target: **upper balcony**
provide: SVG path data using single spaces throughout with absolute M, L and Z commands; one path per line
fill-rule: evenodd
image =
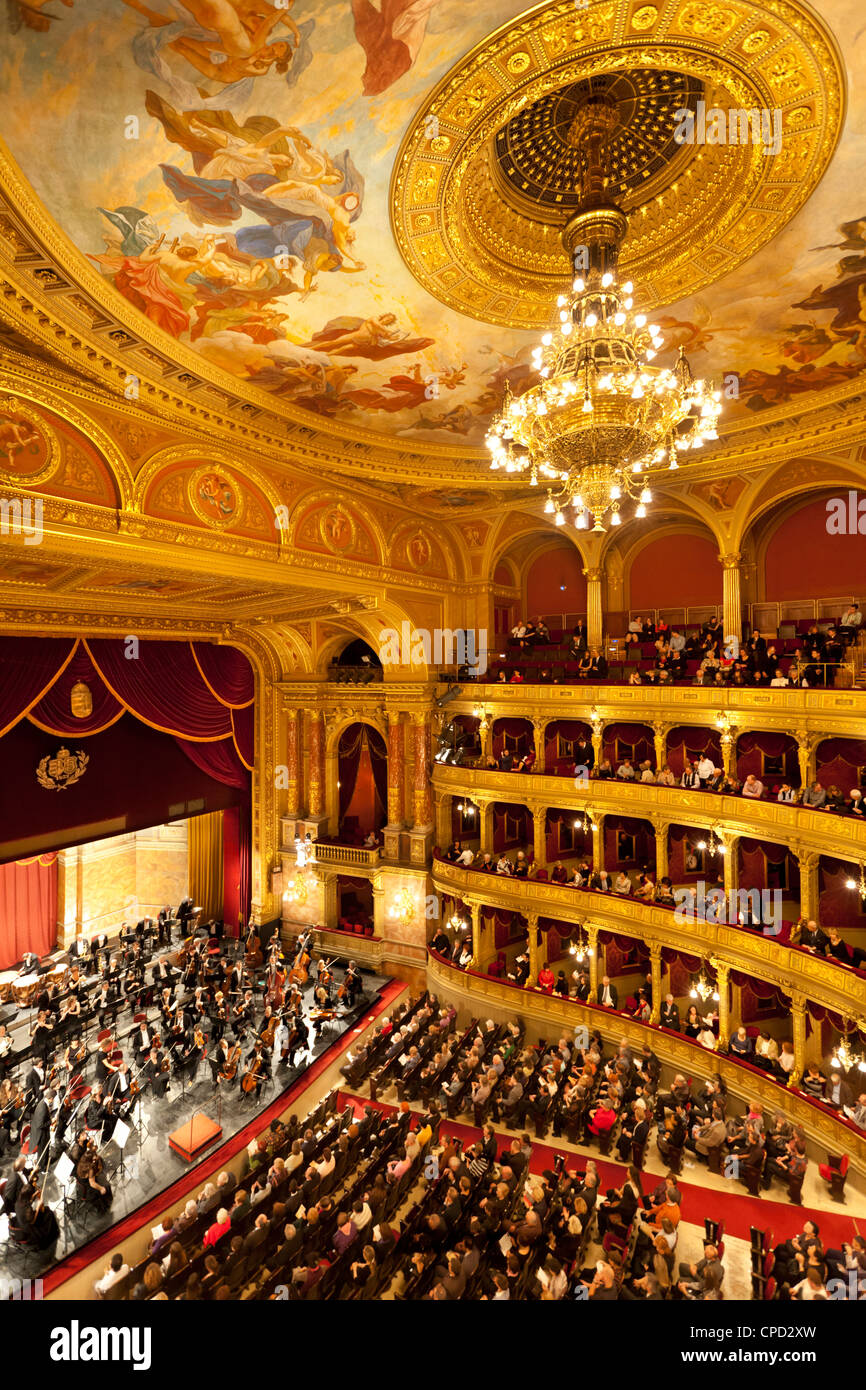
M 594 925 L 603 930 L 638 939 L 648 946 L 674 947 L 688 955 L 716 956 L 732 967 L 774 985 L 790 997 L 793 993 L 822 1005 L 844 1018 L 866 1015 L 866 975 L 832 960 L 825 960 L 804 949 L 737 926 L 684 917 L 672 908 L 570 886 L 487 873 L 435 858 L 432 870 L 435 888 L 465 902 L 512 909 L 527 918 L 539 915 L 573 925 Z
M 489 801 L 516 802 L 535 812 L 554 806 L 567 810 L 663 819 L 669 822 L 710 828 L 732 834 L 761 838 L 846 861 L 866 859 L 866 819 L 840 815 L 796 805 L 644 783 L 594 779 L 581 780 L 553 773 L 509 772 L 436 764 L 432 778 L 435 791 L 483 797 Z

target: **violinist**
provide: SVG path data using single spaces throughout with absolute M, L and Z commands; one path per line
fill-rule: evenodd
M 223 1037 L 219 1043 L 213 1056 L 210 1060 L 214 1084 L 229 1084 L 235 1080 L 242 1050 L 239 1043 L 232 1048 Z
M 226 1001 L 222 991 L 216 991 L 213 1004 L 209 1012 L 211 1024 L 211 1037 L 218 1042 L 222 1040 L 227 1020 Z
M 24 1238 L 29 1248 L 33 1248 L 41 1251 L 50 1249 L 57 1242 L 60 1233 L 56 1216 L 44 1200 L 44 1184 L 41 1190 L 34 1188 L 27 1202 L 20 1200 L 16 1208 L 16 1222 L 20 1232 L 19 1239 Z
M 91 1202 L 97 1211 L 106 1212 L 110 1207 L 114 1196 L 104 1170 L 104 1163 L 93 1141 L 88 1139 L 86 1148 L 76 1167 L 76 1176 L 79 1195 L 83 1200 Z
M 5 1076 L 0 1085 L 0 1154 L 4 1150 L 7 1144 L 12 1145 L 12 1129 L 18 1125 L 18 1118 L 23 1106 L 23 1096 L 20 1086 L 13 1080 Z
M 51 1088 L 47 1088 L 37 1102 L 30 1119 L 30 1132 L 28 1146 L 29 1152 L 36 1154 L 38 1161 L 42 1161 L 49 1144 L 52 1125 L 52 1117 L 57 1093 Z
M 170 1084 L 170 1074 L 171 1064 L 169 1060 L 154 1043 L 150 1047 L 147 1059 L 143 1066 L 141 1074 L 147 1084 L 152 1087 L 153 1095 L 156 1100 L 162 1100 L 165 1096 Z
M 125 1107 L 133 1098 L 132 1084 L 127 1064 L 121 1059 L 117 1064 L 111 1076 L 105 1084 L 106 1093 L 114 1099 L 116 1109 L 122 1117 L 125 1113 Z
M 344 974 L 338 995 L 342 1000 L 346 1009 L 350 1011 L 354 1008 L 356 995 L 362 989 L 361 971 L 354 960 L 350 960 Z
M 84 1113 L 86 1129 L 79 1134 L 77 1144 L 70 1151 L 70 1158 L 76 1163 L 83 1153 L 87 1138 L 87 1129 L 93 1133 L 101 1133 L 109 1112 L 106 1107 L 106 1101 L 101 1084 L 97 1085 L 91 1093 L 87 1106 Z M 113 1131 L 115 1119 L 107 1136 L 103 1137 L 103 1143 L 107 1141 Z
M 148 1026 L 146 1019 L 142 1019 L 140 1023 L 138 1031 L 132 1039 L 132 1047 L 137 1061 L 140 1062 L 143 1057 L 150 1052 L 153 1041 L 151 1031 Z
M 289 1036 L 289 1030 L 282 1012 L 278 1017 L 273 1036 L 272 1048 L 276 1066 L 285 1065 L 287 1060 Z
M 152 967 L 151 977 L 154 985 L 157 989 L 163 989 L 170 988 L 173 994 L 173 979 L 177 972 L 164 957 L 160 957 Z
M 254 1008 L 254 1000 L 252 990 L 247 989 L 240 1000 L 236 1002 L 232 1011 L 232 1025 L 236 1037 L 242 1040 L 253 1018 Z
M 305 1051 L 309 1045 L 309 1031 L 303 1016 L 299 1014 L 293 1020 L 288 1042 L 287 1055 L 288 1065 L 294 1068 L 296 1053 Z
M 94 1005 L 101 1027 L 105 1025 L 105 1021 L 117 997 L 115 985 L 107 980 L 103 979 L 97 996 Z
M 73 1077 L 81 1071 L 87 1060 L 89 1054 L 86 1046 L 80 1036 L 76 1034 L 72 1038 L 61 1055 L 59 1066 L 66 1073 L 67 1084 L 71 1084 Z
M 12 1172 L 7 1181 L 3 1196 L 4 1211 L 11 1217 L 14 1215 L 19 1198 L 23 1190 L 30 1187 L 30 1181 L 27 1169 L 27 1157 L 19 1154 L 14 1163 Z

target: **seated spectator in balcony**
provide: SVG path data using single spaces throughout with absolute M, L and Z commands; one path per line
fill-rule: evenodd
M 605 758 L 600 763 L 597 770 L 596 775 L 599 780 L 613 780 L 617 774 L 615 774 L 609 759 Z
M 536 638 L 536 629 L 534 624 L 531 620 L 527 620 L 523 625 L 523 635 L 518 637 L 518 645 L 524 650 L 528 650 L 533 644 Z
M 561 861 L 557 861 L 552 870 L 550 876 L 551 882 L 558 884 L 565 884 L 568 880 L 568 873 Z
M 443 927 L 440 925 L 430 942 L 430 949 L 441 955 L 447 955 L 449 951 L 449 941 Z
M 536 677 L 536 683 L 545 684 L 559 684 L 559 681 L 553 677 L 550 667 L 543 667 Z
M 762 1030 L 754 1043 L 754 1054 L 751 1060 L 757 1065 L 770 1072 L 778 1073 L 779 1045 L 768 1032 Z
M 572 635 L 569 647 L 569 656 L 572 661 L 579 661 L 587 651 L 587 645 L 585 631 L 582 636 Z
M 632 890 L 632 883 L 630 877 L 621 869 L 614 881 L 614 892 L 623 896 L 627 896 L 631 894 Z
M 700 789 L 701 785 L 701 781 L 698 773 L 690 761 L 686 759 L 683 772 L 680 781 L 680 787 L 688 789 Z
M 516 767 L 516 771 L 521 772 L 532 772 L 536 762 L 536 754 L 534 749 L 529 749 L 521 758 Z
M 717 770 L 711 758 L 705 752 L 697 762 L 693 768 L 697 773 L 702 787 L 706 788 L 712 778 Z
M 517 852 L 516 861 L 513 870 L 513 876 L 517 878 L 527 878 L 529 873 L 529 863 L 523 850 Z
M 459 840 L 455 840 L 445 852 L 443 858 L 451 863 L 456 862 L 462 852 L 462 846 Z
M 854 788 L 849 792 L 846 805 L 844 809 L 850 814 L 863 818 L 866 813 L 866 799 L 860 789 Z
M 592 874 L 588 885 L 593 891 L 607 893 L 611 891 L 611 882 L 609 874 L 604 867 Z
M 831 625 L 828 629 L 826 642 L 823 651 L 823 660 L 833 668 L 844 658 L 844 647 L 836 628 Z M 828 680 L 832 680 L 833 674 L 832 668 L 828 674 Z
M 630 673 L 627 684 L 630 686 L 641 686 L 645 683 L 643 674 L 639 669 L 635 668 Z
M 680 1016 L 679 1009 L 672 993 L 668 993 L 663 1001 L 660 1012 L 660 1022 L 661 1026 L 675 1031 L 679 1031 L 680 1021 Z
M 825 805 L 827 798 L 827 792 L 820 782 L 816 781 L 812 782 L 806 790 L 803 796 L 802 803 L 804 807 L 815 809 L 820 809 Z
M 673 773 L 667 764 L 664 764 L 656 776 L 655 780 L 657 785 L 673 787 L 676 786 L 676 779 Z
M 812 918 L 805 922 L 801 917 L 791 930 L 790 937 L 791 943 L 820 954 L 825 954 L 828 939 L 827 935 Z
M 729 1045 L 729 1051 L 742 1058 L 749 1058 L 753 1050 L 753 1044 L 747 1033 L 745 1026 L 740 1025 L 730 1040 Z
M 666 906 L 672 906 L 676 903 L 671 879 L 667 875 L 660 879 L 656 889 L 655 897 L 655 901 L 660 904 Z
M 611 981 L 608 975 L 604 975 L 601 982 L 597 988 L 597 998 L 596 1002 L 600 1005 L 615 1009 L 618 1007 L 618 992 L 616 987 Z
M 718 1042 L 708 1017 L 702 1021 L 701 1028 L 697 1036 L 697 1042 L 703 1047 L 708 1050 L 715 1050 Z
M 572 975 L 575 997 L 578 1001 L 585 1002 L 589 999 L 591 987 L 589 973 L 585 966 L 580 966 Z
M 523 676 L 518 668 L 514 668 L 508 683 L 523 683 L 524 679 Z
M 498 672 L 497 679 L 497 683 L 508 683 L 508 677 L 507 672 L 504 668 L 500 668 Z
M 607 680 L 609 669 L 607 659 L 599 650 L 594 648 L 591 652 L 591 658 L 590 677 L 599 680 Z
M 827 1084 L 827 1080 L 816 1063 L 808 1063 L 805 1071 L 800 1082 L 800 1089 L 806 1094 L 817 1099 L 823 1099 Z
M 580 678 L 588 678 L 591 673 L 593 665 L 593 655 L 587 649 L 581 657 L 578 666 L 577 676 Z
M 628 781 L 635 780 L 636 775 L 634 767 L 630 759 L 626 757 L 616 770 L 616 778 Z
M 845 795 L 839 787 L 835 785 L 831 785 L 827 790 L 827 798 L 823 808 L 824 810 L 839 814 L 847 808 L 847 803 Z
M 632 645 L 639 644 L 643 639 L 645 629 L 643 620 L 641 616 L 637 616 L 629 621 L 627 632 L 624 639 L 626 645 Z
M 824 952 L 825 956 L 830 957 L 840 962 L 860 968 L 866 955 L 861 948 L 852 946 L 843 940 L 837 928 L 830 926 L 828 930 L 828 940 Z
M 512 864 L 505 853 L 503 852 L 497 861 L 496 866 L 496 873 L 505 876 L 511 876 L 513 872 Z
M 534 621 L 534 631 L 533 640 L 535 644 L 547 644 L 551 641 L 548 626 L 539 615 Z
M 769 682 L 771 687 L 780 688 L 784 688 L 790 686 L 791 682 L 780 666 L 776 666 L 772 678 Z
M 527 626 L 525 621 L 521 620 L 511 629 L 511 638 L 518 642 L 525 638 L 527 631 Z
M 569 998 L 569 988 L 567 979 L 564 970 L 558 970 L 554 991 L 562 998 Z
M 776 1065 L 784 1080 L 788 1079 L 795 1066 L 795 1056 L 792 1042 L 789 1040 L 784 1040 L 781 1044 L 779 1054 Z
M 476 862 L 475 867 L 478 871 L 491 873 L 495 871 L 495 864 L 492 856 L 489 852 L 485 852 L 481 859 Z
M 826 1103 L 837 1109 L 852 1105 L 854 1098 L 852 1088 L 837 1069 L 832 1071 L 826 1084 L 823 1097 Z
M 685 1022 L 683 1026 L 683 1032 L 686 1036 L 696 1039 L 701 1031 L 702 1025 L 702 1021 L 695 1005 L 690 1005 L 688 1009 Z
M 758 799 L 762 797 L 764 792 L 764 785 L 753 773 L 749 773 L 746 778 L 742 788 L 741 796 L 753 799 Z
M 656 780 L 655 773 L 649 760 L 645 760 L 639 764 L 639 771 L 640 775 L 638 780 L 643 783 L 655 784 Z
M 474 852 L 468 847 L 461 850 L 454 862 L 458 866 L 467 868 L 472 866 L 474 859 Z
M 514 764 L 514 758 L 510 750 L 506 746 L 499 756 L 499 770 L 506 772 L 512 771 Z
M 844 1107 L 844 1113 L 858 1128 L 866 1130 L 866 1092 L 859 1094 L 856 1102 L 853 1105 Z
M 636 899 L 646 902 L 653 902 L 655 895 L 655 885 L 651 877 L 646 872 L 640 872 L 634 890 L 634 895 Z
M 643 1023 L 649 1023 L 651 1016 L 651 1006 L 645 992 L 642 988 L 638 990 L 634 1007 L 632 1011 L 632 1017 Z
M 539 990 L 547 994 L 552 994 L 556 979 L 549 965 L 546 963 L 539 972 L 537 983 Z
M 460 969 L 467 969 L 471 963 L 473 954 L 471 941 L 466 939 L 463 943 L 458 957 L 456 963 Z
M 709 778 L 708 778 L 705 789 L 712 792 L 721 792 L 725 782 L 725 776 L 723 768 L 717 768 Z
M 778 792 L 776 798 L 778 803 L 792 804 L 796 804 L 798 792 L 787 783 L 783 783 Z
M 734 776 L 728 775 L 723 780 L 719 788 L 720 793 L 726 795 L 739 795 L 741 790 L 741 785 L 738 779 Z

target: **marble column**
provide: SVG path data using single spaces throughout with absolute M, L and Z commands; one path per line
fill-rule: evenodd
M 598 812 L 593 815 L 591 830 L 592 834 L 592 869 L 597 872 L 604 867 L 604 816 Z
M 301 815 L 303 808 L 303 789 L 302 766 L 300 753 L 301 747 L 301 717 L 298 709 L 286 707 L 286 757 L 287 777 L 286 816 L 295 820 Z
M 395 829 L 401 827 L 404 820 L 404 788 L 405 782 L 404 735 L 400 712 L 389 711 L 387 716 L 388 726 L 388 781 L 387 788 L 389 828 Z
M 601 648 L 603 642 L 604 630 L 602 603 L 602 582 L 605 571 L 601 568 L 585 568 L 582 572 L 587 581 L 587 640 L 589 648 L 596 647 Z
M 797 851 L 800 887 L 800 914 L 807 920 L 819 921 L 819 853 L 814 851 Z
M 730 1036 L 729 979 L 730 967 L 716 958 L 710 957 L 710 965 L 715 969 L 717 980 L 717 988 L 719 995 L 718 1013 L 719 1019 L 719 1044 L 721 1048 L 726 1047 Z
M 652 1008 L 650 1022 L 658 1025 L 662 998 L 662 961 L 661 956 L 662 948 L 661 943 L 651 942 L 650 947 L 651 982 L 652 988 Z
M 540 965 L 539 961 L 538 932 L 538 913 L 531 913 L 527 915 L 529 974 L 527 981 L 527 986 L 534 986 L 537 982 Z
M 792 1025 L 792 1041 L 795 1059 L 794 1069 L 789 1076 L 788 1085 L 793 1086 L 798 1083 L 805 1070 L 806 1064 L 806 996 L 800 993 L 793 993 L 791 997 L 790 1014 Z
M 309 751 L 309 813 L 311 818 L 321 817 L 325 816 L 325 733 L 323 712 L 317 709 L 309 711 L 308 741 Z
M 536 868 L 547 868 L 546 847 L 546 809 L 543 805 L 533 808 L 533 849 Z
M 742 610 L 740 556 L 739 551 L 726 554 L 720 554 L 719 558 L 723 568 L 723 637 L 726 644 L 730 638 L 735 638 L 738 644 L 742 641 Z
M 426 712 L 413 715 L 414 787 L 414 830 L 419 831 L 428 830 L 432 821 L 431 790 L 429 778 L 430 766 L 430 737 L 429 720 Z
M 655 833 L 656 859 L 656 883 L 669 873 L 669 835 L 670 821 L 653 816 L 651 818 Z
M 589 946 L 590 1002 L 595 1004 L 600 976 L 599 971 L 599 952 L 600 948 L 598 939 L 599 929 L 597 925 L 585 922 L 584 927 Z

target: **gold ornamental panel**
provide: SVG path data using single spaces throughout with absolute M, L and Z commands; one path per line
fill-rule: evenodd
M 567 136 L 573 114 L 588 93 L 606 91 L 615 98 L 620 119 L 611 139 L 609 191 L 630 217 L 621 259 L 622 272 L 640 284 L 643 308 L 674 302 L 720 279 L 766 244 L 792 219 L 822 178 L 836 145 L 844 119 L 845 91 L 842 63 L 830 34 L 805 4 L 751 0 L 637 6 L 630 0 L 592 0 L 584 10 L 560 0 L 498 30 L 447 74 L 424 104 L 404 137 L 392 175 L 390 207 L 394 236 L 411 274 L 441 303 L 484 322 L 535 329 L 549 322 L 551 298 L 566 289 L 572 275 L 560 234 L 573 208 L 577 155 Z M 768 133 L 778 113 L 780 139 L 768 147 L 750 137 L 749 143 L 684 143 L 677 111 L 698 109 L 723 111 L 726 131 L 737 131 L 735 112 L 768 112 Z

